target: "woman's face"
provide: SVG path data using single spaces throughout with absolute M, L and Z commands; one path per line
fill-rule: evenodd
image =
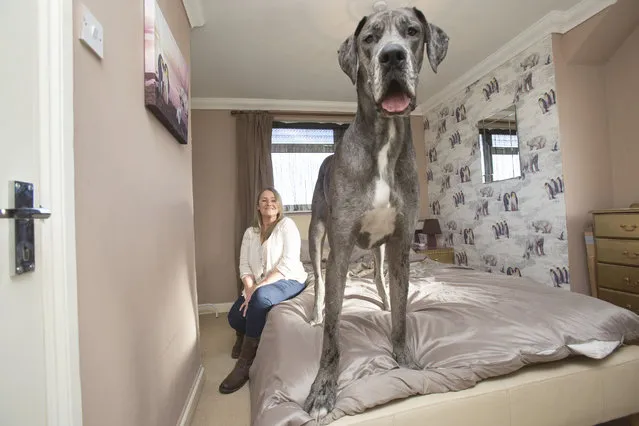
M 277 200 L 273 192 L 266 190 L 260 196 L 258 204 L 258 209 L 263 218 L 276 217 L 279 212 Z

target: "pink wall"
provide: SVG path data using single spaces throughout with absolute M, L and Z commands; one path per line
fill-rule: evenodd
M 639 50 L 639 26 L 624 42 L 604 67 L 604 78 L 606 95 L 604 107 L 607 113 L 612 170 L 612 194 L 613 198 L 611 206 L 616 208 L 627 207 L 634 202 L 639 202 Z
M 75 19 L 74 64 L 75 179 L 78 297 L 83 425 L 152 426 L 176 426 L 201 362 L 197 327 L 198 317 L 196 291 L 191 144 L 181 146 L 144 106 L 144 34 L 143 2 L 126 0 L 74 0 Z M 99 59 L 77 39 L 83 4 L 102 22 L 106 36 L 103 60 Z M 189 46 L 190 28 L 182 2 L 161 0 L 159 4 L 186 60 L 190 62 Z
M 555 35 L 553 42 L 555 60 L 557 93 L 564 178 L 566 189 L 565 196 L 567 223 L 569 268 L 571 277 L 571 291 L 587 294 L 590 292 L 586 259 L 586 252 L 583 232 L 590 219 L 589 210 L 610 207 L 612 201 L 612 180 L 610 144 L 608 142 L 608 125 L 606 115 L 601 113 L 601 104 L 605 99 L 605 91 L 602 66 L 574 65 L 567 63 L 563 53 L 565 48 L 571 46 L 565 41 L 571 41 Z
M 571 291 L 590 294 L 583 231 L 591 222 L 590 210 L 597 209 L 626 207 L 633 202 L 639 202 L 639 168 L 636 163 L 639 156 L 639 140 L 635 128 L 639 115 L 639 106 L 636 101 L 639 94 L 639 29 L 639 3 L 635 0 L 620 0 L 616 4 L 563 35 L 553 36 L 561 143 L 563 154 L 562 158 L 566 191 L 565 196 L 568 233 Z

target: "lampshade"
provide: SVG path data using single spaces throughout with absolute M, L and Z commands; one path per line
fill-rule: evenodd
M 442 233 L 438 219 L 425 219 L 424 222 L 422 230 L 423 233 L 429 235 L 440 234 Z

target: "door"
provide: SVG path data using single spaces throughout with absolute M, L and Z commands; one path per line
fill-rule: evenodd
M 0 209 L 13 208 L 16 184 L 21 191 L 32 186 L 35 207 L 43 206 L 52 212 L 48 219 L 33 219 L 33 244 L 20 244 L 20 252 L 26 262 L 15 266 L 15 229 L 19 220 L 9 217 L 16 212 L 8 209 L 0 213 L 0 426 L 24 426 L 81 425 L 81 414 L 76 297 L 72 174 L 64 171 L 73 170 L 72 87 L 72 0 L 21 0 L 0 2 L 0 164 Z M 26 266 L 35 258 L 34 268 Z

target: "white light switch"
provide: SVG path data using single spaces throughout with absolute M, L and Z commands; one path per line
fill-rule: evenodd
M 103 58 L 103 29 L 100 23 L 90 12 L 86 7 L 83 7 L 81 27 L 80 40 L 86 44 L 90 48 L 101 58 Z

